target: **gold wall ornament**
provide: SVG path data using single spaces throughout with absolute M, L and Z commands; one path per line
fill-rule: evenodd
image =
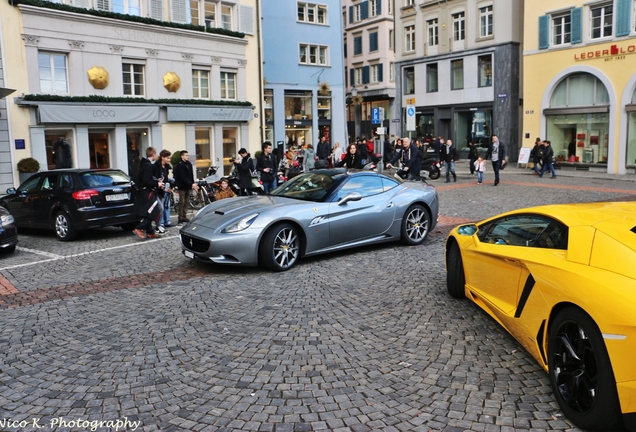
M 170 92 L 177 92 L 181 85 L 181 81 L 179 77 L 176 73 L 172 72 L 167 72 L 163 77 L 163 86 Z
M 361 105 L 364 101 L 363 97 L 360 95 L 355 95 L 357 96 L 353 96 L 352 99 L 353 104 L 357 105 Z
M 319 87 L 318 94 L 323 96 L 327 96 L 330 95 L 330 85 L 328 82 L 324 81 L 322 81 L 321 83 L 320 81 Z
M 94 66 L 87 71 L 88 75 L 88 80 L 91 85 L 96 89 L 103 89 L 107 87 L 109 83 L 109 75 L 107 71 L 103 67 L 99 66 Z

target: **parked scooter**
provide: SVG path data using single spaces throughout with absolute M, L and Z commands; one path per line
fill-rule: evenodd
M 439 178 L 441 174 L 441 164 L 439 160 L 433 155 L 427 156 L 422 159 L 422 171 L 426 171 L 430 179 L 434 180 Z
M 230 174 L 227 178 L 228 180 L 229 186 L 237 196 L 240 196 L 240 189 L 238 185 L 238 179 L 236 167 L 233 167 Z M 259 178 L 251 177 L 251 186 L 248 192 L 252 195 L 265 195 L 265 191 Z

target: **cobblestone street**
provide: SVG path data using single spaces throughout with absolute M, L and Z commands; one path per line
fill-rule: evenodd
M 458 223 L 476 221 L 514 208 L 553 203 L 636 199 L 636 177 L 559 171 L 557 180 L 536 177 L 528 170 L 506 168 L 499 186 L 493 187 L 493 171 L 487 171 L 483 186 L 467 173 L 467 164 L 458 166 L 458 182 L 444 185 L 443 177 L 430 183 L 437 187 L 440 198 L 440 222 L 422 246 L 412 247 L 390 244 L 304 259 L 289 272 L 273 273 L 257 268 L 222 267 L 190 261 L 180 253 L 177 228 L 171 228 L 161 239 L 142 241 L 116 227 L 88 232 L 72 243 L 58 242 L 53 232 L 21 230 L 17 252 L 0 258 L 0 421 L 0 431 L 67 431 L 74 430 L 203 431 L 446 431 L 576 430 L 559 411 L 546 372 L 493 320 L 472 303 L 452 299 L 447 293 L 443 243 L 449 230 Z

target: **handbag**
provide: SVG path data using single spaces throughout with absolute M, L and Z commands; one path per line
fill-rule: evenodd
M 143 208 L 144 210 L 144 215 L 148 215 L 153 221 L 158 222 L 161 216 L 163 209 L 163 203 L 159 200 L 157 192 L 153 190 L 151 190 L 147 197 L 146 201 Z

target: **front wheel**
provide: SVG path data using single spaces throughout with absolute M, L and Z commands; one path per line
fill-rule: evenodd
M 553 391 L 561 409 L 568 418 L 579 427 L 584 429 L 609 431 L 622 429 L 622 418 L 612 366 L 601 333 L 592 318 L 578 307 L 569 307 L 562 310 L 550 324 L 548 346 L 549 373 Z
M 61 211 L 56 214 L 55 218 L 54 223 L 55 232 L 59 240 L 64 241 L 70 241 L 76 238 L 77 232 L 73 227 L 67 212 Z
M 429 171 L 429 178 L 434 180 L 439 178 L 441 174 L 441 172 L 439 168 L 436 165 L 432 164 Z
M 465 298 L 465 276 L 461 254 L 458 245 L 453 241 L 448 247 L 446 259 L 447 273 L 447 290 L 450 295 L 455 298 Z
M 423 243 L 429 232 L 430 220 L 427 210 L 421 205 L 415 204 L 407 209 L 402 219 L 401 239 L 405 244 L 413 246 Z
M 284 223 L 275 226 L 269 229 L 261 241 L 259 248 L 259 258 L 262 265 L 271 270 L 276 271 L 285 271 L 291 269 L 295 264 L 299 257 L 300 251 L 300 238 L 296 228 L 290 224 Z

